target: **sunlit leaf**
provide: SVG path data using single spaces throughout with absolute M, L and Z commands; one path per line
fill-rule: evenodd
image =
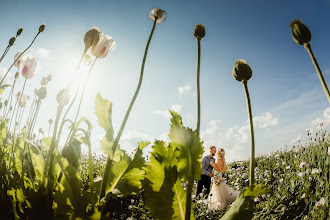
M 12 86 L 7 84 L 5 85 L 0 86 L 0 96 L 2 94 L 7 87 Z
M 245 197 L 250 196 L 254 197 L 265 194 L 272 194 L 273 192 L 268 188 L 260 184 L 261 185 L 257 185 L 257 186 L 252 188 L 252 191 L 250 187 L 247 187 L 245 191 L 244 189 L 244 195 Z
M 43 142 L 45 147 L 46 147 L 47 152 L 48 151 L 51 143 L 52 137 L 46 137 L 42 139 Z
M 107 154 L 113 154 L 112 145 L 113 147 L 113 137 L 112 116 L 112 103 L 106 99 L 102 98 L 99 92 L 98 92 L 95 99 L 95 112 L 98 118 L 98 122 L 100 126 L 104 128 L 106 132 L 105 136 L 101 142 L 101 147 L 103 151 Z
M 112 166 L 110 176 L 109 181 L 106 188 L 106 193 L 112 192 L 113 194 L 120 195 L 124 195 L 135 194 L 141 190 L 142 184 L 141 182 L 144 178 L 145 171 L 141 168 L 144 166 L 144 160 L 142 157 L 142 149 L 150 143 L 141 142 L 138 147 L 134 156 L 132 160 L 126 153 L 125 153 L 118 162 L 114 162 Z
M 152 146 L 153 151 L 151 153 L 151 157 L 147 167 L 145 168 L 146 172 L 144 185 L 146 202 L 146 206 L 150 211 L 152 216 L 156 219 L 185 219 L 186 198 L 186 194 L 178 177 L 177 164 L 177 151 L 174 146 L 168 146 L 162 141 L 155 141 L 154 146 Z M 191 219 L 195 219 L 192 214 Z
M 247 220 L 252 219 L 255 208 L 254 206 L 253 197 L 247 196 L 249 197 L 243 197 L 245 196 L 241 193 L 237 198 L 230 208 L 226 213 L 221 219 L 222 220 L 243 220 L 241 219 Z
M 196 133 L 190 129 L 183 126 L 181 116 L 174 111 L 170 111 L 172 117 L 171 122 L 172 122 L 170 131 L 169 136 L 171 140 L 171 145 L 174 145 L 179 150 L 178 159 L 178 171 L 181 178 L 186 181 L 192 176 L 194 180 L 195 179 L 199 179 L 201 174 L 203 173 L 201 165 L 202 157 L 204 150 L 198 134 L 194 134 Z

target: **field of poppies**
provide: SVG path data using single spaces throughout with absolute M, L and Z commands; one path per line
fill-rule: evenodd
M 4 74 L 0 82 L 0 108 L 2 115 L 0 119 L 0 214 L 3 219 L 187 219 L 275 219 L 325 219 L 330 218 L 328 208 L 329 200 L 330 158 L 328 133 L 322 130 L 315 134 L 308 133 L 309 141 L 306 145 L 302 145 L 261 156 L 255 158 L 254 133 L 250 98 L 247 84 L 252 75 L 252 70 L 243 58 L 235 62 L 232 72 L 234 79 L 242 83 L 246 97 L 248 117 L 250 124 L 251 160 L 228 164 L 227 183 L 241 193 L 235 201 L 226 211 L 209 211 L 205 200 L 193 200 L 196 184 L 202 172 L 201 165 L 204 147 L 200 137 L 200 90 L 199 85 L 201 40 L 205 35 L 205 27 L 201 24 L 195 25 L 193 34 L 197 43 L 197 125 L 195 129 L 185 127 L 181 116 L 176 111 L 170 111 L 171 121 L 169 132 L 169 143 L 157 139 L 154 143 L 139 142 L 134 152 L 125 152 L 119 145 L 120 139 L 142 84 L 145 63 L 150 42 L 156 27 L 166 19 L 166 12 L 158 8 L 152 8 L 147 15 L 153 24 L 143 56 L 139 82 L 118 132 L 114 132 L 112 124 L 112 103 L 97 92 L 94 102 L 94 109 L 100 126 L 106 132 L 100 144 L 104 154 L 92 153 L 91 132 L 93 126 L 88 118 L 79 115 L 88 79 L 97 60 L 106 57 L 109 52 L 115 48 L 116 42 L 109 36 L 103 33 L 96 27 L 89 29 L 83 38 L 84 46 L 77 71 L 84 65 L 89 69 L 81 79 L 81 88 L 74 88 L 72 81 L 56 95 L 57 111 L 54 120 L 49 120 L 48 136 L 43 129 L 36 130 L 35 126 L 43 101 L 47 96 L 47 84 L 52 81 L 52 75 L 42 78 L 40 88 L 35 89 L 33 101 L 27 106 L 30 94 L 25 94 L 25 86 L 32 80 L 38 65 L 38 60 L 27 52 L 36 39 L 44 32 L 46 25 L 42 24 L 28 47 L 16 53 L 12 64 Z M 304 44 L 309 53 L 312 53 L 309 43 L 310 33 L 307 27 L 298 20 L 294 20 L 291 24 L 294 40 L 299 44 Z M 15 36 L 10 39 L 8 45 L 0 59 L 0 63 L 22 33 L 24 28 L 20 28 Z M 18 69 L 11 83 L 5 79 L 13 68 Z M 143 149 L 151 144 L 152 150 L 147 157 L 143 157 Z M 17 80 L 23 80 L 23 87 L 18 89 L 15 85 Z M 330 97 L 324 80 L 320 77 L 326 95 Z M 70 111 L 75 113 L 73 118 L 67 118 Z M 318 74 L 323 75 L 315 62 Z M 82 151 L 83 144 L 88 151 Z M 23 115 L 27 116 L 27 121 L 23 120 Z

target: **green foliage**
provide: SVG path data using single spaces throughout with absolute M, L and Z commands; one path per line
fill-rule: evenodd
M 146 207 L 149 209 L 152 216 L 157 219 L 185 219 L 186 207 L 191 207 L 191 205 L 186 206 L 187 201 L 187 197 L 191 197 L 191 193 L 183 188 L 183 184 L 193 184 L 194 179 L 199 179 L 202 173 L 201 164 L 203 148 L 198 135 L 190 129 L 184 127 L 182 121 L 181 116 L 174 111 L 170 111 L 172 116 L 170 133 L 169 136 L 172 142 L 168 145 L 161 141 L 156 141 L 152 147 L 151 157 L 146 169 L 146 180 L 144 185 L 146 201 Z M 194 219 L 193 211 L 190 218 Z
M 0 87 L 0 95 L 3 93 L 6 88 L 10 86 L 11 85 L 3 85 L 1 86 Z
M 114 153 L 112 148 L 113 144 L 113 137 L 112 116 L 112 104 L 109 100 L 103 99 L 99 92 L 98 92 L 95 99 L 95 112 L 98 118 L 98 121 L 101 127 L 105 129 L 106 133 L 106 134 L 101 143 L 102 150 L 107 154 L 109 155 L 113 155 Z
M 145 165 L 142 156 L 142 152 L 143 148 L 147 146 L 149 143 L 141 142 L 138 147 L 134 156 L 132 160 L 125 152 L 121 157 L 118 162 L 113 161 L 113 163 L 110 175 L 109 181 L 106 188 L 106 193 L 110 192 L 115 195 L 120 196 L 124 195 L 135 194 L 139 191 L 142 186 L 141 182 L 144 178 L 145 171 L 141 168 Z

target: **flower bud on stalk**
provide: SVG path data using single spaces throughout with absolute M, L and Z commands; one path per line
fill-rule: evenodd
M 37 91 L 37 95 L 40 100 L 45 99 L 47 95 L 47 87 L 43 86 Z
M 95 27 L 92 28 L 86 33 L 84 37 L 84 41 L 85 45 L 86 48 L 90 48 L 91 46 L 95 46 L 99 41 L 99 36 L 100 32 L 99 28 Z
M 232 72 L 234 79 L 237 79 L 235 80 L 240 81 L 245 80 L 245 81 L 249 80 L 252 76 L 252 70 L 248 64 L 247 64 L 245 60 L 241 59 L 235 62 Z
M 15 75 L 14 79 L 17 80 L 19 76 L 19 72 L 17 71 Z
M 9 45 L 12 46 L 16 40 L 16 36 L 12 37 L 9 41 Z
M 52 123 L 53 125 L 53 119 L 49 119 L 48 123 L 51 125 Z
M 16 37 L 19 36 L 20 36 L 24 29 L 21 27 L 17 32 Z
M 204 37 L 206 32 L 205 31 L 205 26 L 201 24 L 199 24 L 195 26 L 194 31 L 194 35 L 195 37 L 200 39 Z
M 292 28 L 292 36 L 294 41 L 298 44 L 303 45 L 307 43 L 311 40 L 311 33 L 307 26 L 306 26 L 302 23 L 300 19 L 294 19 L 290 24 L 290 28 Z
M 304 47 L 307 51 L 308 52 L 316 70 L 320 81 L 329 103 L 330 103 L 330 94 L 329 90 L 325 81 L 321 70 L 313 53 L 311 46 L 309 42 L 311 39 L 311 33 L 309 29 L 298 19 L 291 21 L 290 26 L 291 29 L 292 27 L 292 35 L 293 39 L 297 44 L 304 45 Z
M 45 28 L 45 24 L 42 24 L 39 28 L 39 33 L 43 32 Z
M 79 160 L 81 155 L 81 143 L 78 139 L 74 138 L 67 144 L 66 144 L 62 150 L 62 156 L 68 160 L 69 164 L 70 164 L 75 167 L 78 168 L 79 164 Z
M 46 85 L 48 80 L 47 79 L 46 77 L 43 77 L 40 83 L 42 85 Z
M 252 187 L 255 182 L 254 174 L 255 160 L 255 152 L 254 133 L 253 124 L 252 111 L 250 98 L 247 84 L 248 80 L 252 77 L 252 70 L 245 60 L 241 59 L 235 62 L 232 72 L 234 78 L 238 81 L 242 82 L 245 91 L 247 107 L 249 119 L 250 127 L 251 156 L 250 158 L 249 179 L 250 181 L 249 186 Z
M 47 80 L 50 81 L 52 80 L 52 74 L 50 74 L 47 76 Z
M 58 93 L 56 98 L 59 105 L 64 105 L 68 104 L 70 98 L 69 93 L 69 89 L 67 88 L 60 90 L 59 93 Z

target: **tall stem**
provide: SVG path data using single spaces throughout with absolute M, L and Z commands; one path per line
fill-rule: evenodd
M 308 43 L 304 45 L 305 48 L 308 52 L 318 74 L 318 76 L 320 80 L 325 93 L 328 99 L 328 100 L 330 104 L 330 94 L 327 86 L 323 76 L 320 68 L 315 57 L 311 48 L 311 45 Z
M 9 95 L 8 109 L 7 110 L 5 107 L 3 115 L 6 120 L 6 117 L 7 115 L 11 106 L 12 100 L 13 91 L 16 83 L 16 80 L 14 80 L 14 82 L 10 92 Z M 8 110 L 8 112 L 6 111 Z
M 197 120 L 196 133 L 199 134 L 200 128 L 200 58 L 201 54 L 200 45 L 201 38 L 196 38 L 197 40 L 198 57 L 197 60 Z
M 41 32 L 38 32 L 29 46 L 20 54 L 10 67 L 2 79 L 0 83 L 0 87 L 1 86 L 4 80 L 11 69 L 16 62 L 32 45 L 37 37 L 40 33 Z
M 11 45 L 8 45 L 0 59 L 0 63 L 1 63 L 3 59 L 6 55 L 9 50 L 10 46 Z
M 152 37 L 156 26 L 157 20 L 157 18 L 156 18 L 153 25 L 152 30 L 151 32 L 146 46 L 144 55 L 141 68 L 140 77 L 139 82 L 134 95 L 132 99 L 121 126 L 114 142 L 112 148 L 112 155 L 108 155 L 105 170 L 103 175 L 103 179 L 102 181 L 100 194 L 101 198 L 104 197 L 107 183 L 111 166 L 113 154 L 115 153 L 118 144 L 123 131 L 127 121 L 132 108 L 135 101 L 139 92 L 142 82 L 144 70 L 144 67 L 150 42 L 151 42 Z
M 251 146 L 251 150 L 250 167 L 249 175 L 250 179 L 249 186 L 252 187 L 254 183 L 254 177 L 255 159 L 255 148 L 254 135 L 253 122 L 251 106 L 251 103 L 248 89 L 247 82 L 246 80 L 243 80 L 242 83 L 243 84 L 246 96 L 247 108 L 249 117 L 250 129 Z

